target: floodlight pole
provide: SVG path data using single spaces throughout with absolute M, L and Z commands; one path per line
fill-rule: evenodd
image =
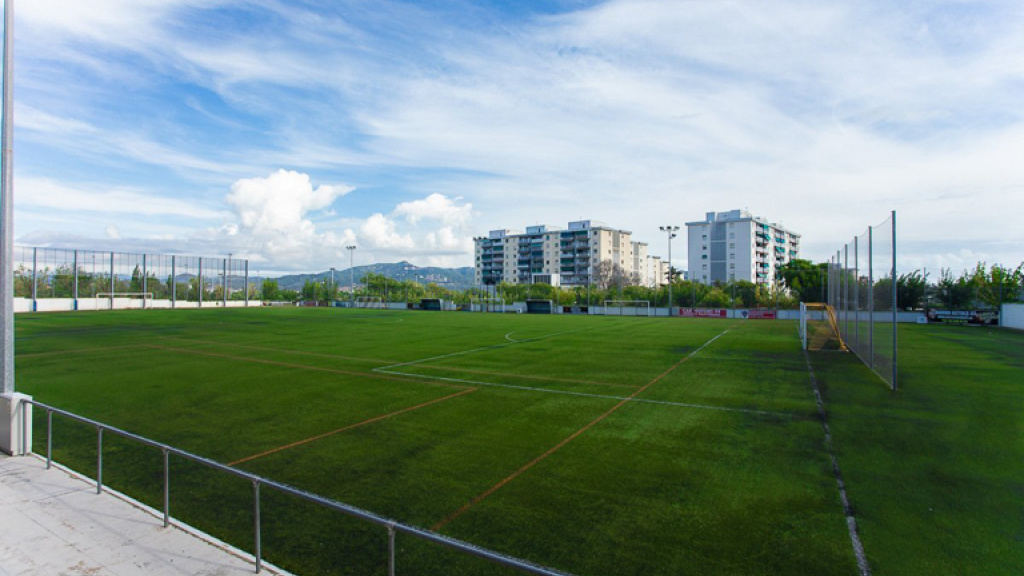
M 350 257 L 350 308 L 355 306 L 354 305 L 354 251 L 357 247 L 353 245 L 346 246 L 346 250 L 348 250 Z
M 660 226 L 660 230 L 667 233 L 668 239 L 668 261 L 669 265 L 668 292 L 668 315 L 672 317 L 672 307 L 673 303 L 672 294 L 673 275 L 672 256 L 672 239 L 677 236 L 675 233 L 679 230 L 679 226 L 675 225 L 668 225 L 666 226 Z
M 328 296 L 333 304 L 333 290 L 335 283 L 335 267 L 330 267 L 331 275 L 332 280 L 330 288 L 328 292 Z
M 0 226 L 0 262 L 3 268 L 0 274 L 0 321 L 2 325 L 0 338 L 3 349 L 0 353 L 0 378 L 2 382 L 0 394 L 9 395 L 15 393 L 14 376 L 14 345 L 13 260 L 13 87 L 13 0 L 5 0 L 4 5 L 3 75 L 1 143 L 2 155 L 0 162 Z

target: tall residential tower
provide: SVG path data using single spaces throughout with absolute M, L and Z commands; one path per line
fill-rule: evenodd
M 708 212 L 704 221 L 688 222 L 688 270 L 690 279 L 707 284 L 737 280 L 744 280 L 763 285 L 774 285 L 778 278 L 778 270 L 780 266 L 798 257 L 801 236 L 763 218 L 754 216 L 743 210 L 733 210 L 728 212 Z

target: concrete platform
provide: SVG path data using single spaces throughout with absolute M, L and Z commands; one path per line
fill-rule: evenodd
M 51 576 L 76 575 L 105 576 L 156 575 L 179 576 L 238 576 L 255 574 L 253 557 L 188 527 L 162 527 L 162 516 L 147 507 L 111 493 L 95 494 L 95 485 L 60 468 L 45 469 L 45 462 L 35 457 L 10 457 L 0 454 L 0 576 L 43 575 Z M 262 573 L 288 576 L 286 573 L 264 563 Z

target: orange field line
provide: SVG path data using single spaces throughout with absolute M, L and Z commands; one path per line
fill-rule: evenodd
M 422 408 L 469 393 L 476 391 L 476 388 L 470 388 L 450 395 L 425 402 L 418 405 L 402 409 L 386 414 L 378 416 L 328 432 L 302 440 L 294 442 L 257 454 L 246 457 L 227 464 L 229 466 L 233 466 L 294 447 L 302 445 L 340 433 L 383 420 L 408 412 Z
M 369 358 L 353 357 L 333 354 L 319 353 L 260 346 L 223 342 L 199 340 L 169 336 L 164 336 L 163 339 L 176 340 L 184 342 L 192 342 L 201 344 L 218 345 L 229 347 L 243 348 L 262 351 L 267 351 L 298 355 L 347 360 L 361 361 L 384 364 L 389 364 L 394 362 L 394 360 L 388 360 Z
M 482 501 L 519 476 L 560 449 L 598 423 L 616 411 L 635 397 L 643 392 L 648 388 L 662 379 L 692 357 L 697 351 L 682 358 L 658 376 L 622 400 L 610 409 L 539 456 L 497 483 L 487 490 L 474 498 L 445 518 L 430 528 L 436 532 L 463 514 L 475 505 Z
M 17 354 L 16 358 L 20 358 L 39 357 L 62 354 L 88 353 L 95 352 L 102 352 L 110 350 L 115 350 L 131 348 L 141 348 L 149 346 L 145 344 L 136 344 L 130 345 L 90 348 L 66 349 L 55 351 L 24 354 Z
M 518 374 L 510 374 L 501 372 L 471 369 L 451 366 L 440 366 L 425 364 L 418 364 L 417 367 L 438 370 L 449 370 L 455 372 L 461 372 L 502 376 L 506 376 L 519 379 L 526 379 L 550 381 L 554 382 L 573 383 L 602 386 L 632 388 L 639 388 L 639 385 L 619 384 L 609 383 L 572 379 L 564 379 L 560 378 Z
M 382 375 L 381 373 L 352 371 L 291 363 L 217 353 L 148 344 L 143 346 L 154 349 L 190 354 L 224 358 L 241 361 L 309 370 L 387 380 L 423 384 L 424 380 L 412 378 L 404 378 Z M 464 389 L 468 386 L 438 382 L 425 382 L 431 385 Z

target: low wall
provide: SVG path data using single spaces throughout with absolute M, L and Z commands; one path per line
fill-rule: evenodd
M 169 299 L 155 300 L 146 300 L 145 306 L 147 309 L 194 308 L 210 308 L 223 307 L 225 303 L 221 301 L 206 301 L 200 306 L 199 302 L 191 301 L 181 301 L 173 302 Z M 36 300 L 35 312 L 58 312 L 75 311 L 75 301 L 71 298 L 45 298 Z M 110 298 L 79 298 L 77 311 L 87 311 L 110 310 Z M 129 309 L 142 309 L 142 299 L 136 298 L 113 298 L 114 310 Z M 33 301 L 29 298 L 14 298 L 14 312 L 33 312 Z M 243 301 L 227 301 L 227 307 L 246 307 L 247 303 Z M 260 302 L 256 300 L 250 300 L 247 306 L 259 306 Z
M 1002 326 L 1020 330 L 1024 330 L 1024 304 L 1002 304 L 1000 314 L 1000 323 Z

